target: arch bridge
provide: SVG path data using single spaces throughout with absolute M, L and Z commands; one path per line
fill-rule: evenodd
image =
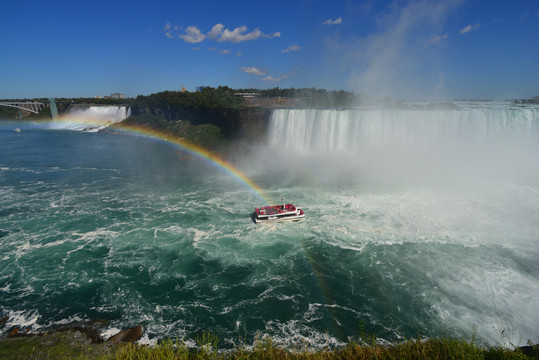
M 23 102 L 19 101 L 8 101 L 0 102 L 0 106 L 4 106 L 11 107 L 31 112 L 37 114 L 46 106 L 50 106 L 52 118 L 53 120 L 58 118 L 58 113 L 56 103 L 54 98 L 50 98 L 48 102 L 28 101 Z
M 29 102 L 0 102 L 0 106 L 4 106 L 16 108 L 18 109 L 28 111 L 37 114 L 46 106 L 46 104 L 41 102 L 33 102 L 27 101 Z

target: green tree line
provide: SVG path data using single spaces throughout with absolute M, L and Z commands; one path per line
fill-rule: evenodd
M 60 112 L 71 104 L 121 105 L 128 105 L 141 107 L 180 108 L 208 109 L 231 108 L 241 108 L 244 100 L 241 96 L 234 96 L 239 93 L 257 93 L 260 97 L 271 98 L 291 98 L 298 99 L 298 106 L 319 107 L 330 107 L 351 106 L 358 103 L 359 97 L 352 92 L 342 90 L 334 91 L 329 91 L 325 89 L 307 88 L 292 88 L 282 89 L 278 87 L 270 89 L 233 89 L 225 86 L 216 87 L 206 87 L 199 92 L 164 91 L 148 95 L 139 95 L 135 98 L 120 99 L 102 98 L 56 98 L 56 103 Z M 34 99 L 17 99 L 16 101 L 37 101 L 48 102 L 48 98 L 38 98 Z M 2 101 L 15 101 L 14 99 Z

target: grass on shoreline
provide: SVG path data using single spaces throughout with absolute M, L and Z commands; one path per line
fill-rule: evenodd
M 539 345 L 511 350 L 500 346 L 488 347 L 476 344 L 473 338 L 469 340 L 448 338 L 423 340 L 419 338 L 392 345 L 385 345 L 351 342 L 345 348 L 333 350 L 293 352 L 279 348 L 268 337 L 258 341 L 250 348 L 241 346 L 231 351 L 218 351 L 219 337 L 209 333 L 197 339 L 198 349 L 189 349 L 185 343 L 179 340 L 165 340 L 154 346 L 149 346 L 132 343 L 114 344 L 106 343 L 93 343 L 83 334 L 77 331 L 63 331 L 34 336 L 10 338 L 0 340 L 0 359 L 97 359 L 101 360 L 142 359 L 220 360 L 268 360 L 277 359 L 320 360 L 343 359 L 485 359 L 489 360 L 504 359 L 539 359 Z

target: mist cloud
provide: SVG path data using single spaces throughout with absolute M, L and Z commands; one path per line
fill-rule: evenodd
M 409 98 L 416 97 L 432 96 L 434 91 L 443 92 L 443 76 L 436 68 L 434 48 L 427 45 L 449 38 L 448 33 L 433 37 L 432 34 L 440 33 L 447 17 L 461 2 L 461 0 L 443 1 L 436 2 L 421 0 L 408 2 L 402 6 L 400 2 L 393 3 L 385 13 L 378 16 L 378 32 L 373 33 L 366 37 L 339 44 L 338 52 L 344 53 L 344 66 L 350 66 L 349 84 L 355 91 L 378 97 L 388 96 Z

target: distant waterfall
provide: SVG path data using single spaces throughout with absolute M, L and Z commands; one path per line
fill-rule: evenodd
M 84 119 L 95 120 L 112 123 L 116 123 L 121 121 L 125 119 L 130 116 L 131 111 L 130 107 L 124 106 L 92 106 L 82 109 L 76 109 L 69 111 L 68 116 L 73 117 Z
M 120 122 L 131 115 L 131 109 L 127 106 L 91 106 L 89 107 L 75 107 L 70 109 L 62 117 L 62 122 L 54 125 L 54 128 L 62 128 L 71 130 L 90 131 L 94 132 L 103 129 L 111 124 Z
M 308 153 L 330 153 L 343 150 L 352 151 L 409 147 L 419 147 L 426 148 L 455 145 L 459 146 L 513 140 L 528 140 L 538 135 L 539 123 L 539 107 L 518 107 L 507 104 L 493 103 L 495 104 L 469 106 L 458 109 L 430 109 L 426 108 L 329 110 L 319 109 L 286 109 L 274 110 L 270 123 L 268 132 L 269 144 Z

